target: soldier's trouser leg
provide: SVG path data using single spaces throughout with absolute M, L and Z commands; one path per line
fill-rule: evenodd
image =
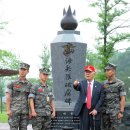
M 110 130 L 110 125 L 111 127 L 110 122 L 110 115 L 108 114 L 104 114 L 106 113 L 102 114 L 102 126 L 103 130 Z
M 20 130 L 27 130 L 28 121 L 29 119 L 29 115 L 25 114 L 21 114 L 20 118 L 19 129 Z
M 111 129 L 109 130 L 119 130 L 119 127 L 121 123 L 121 120 L 119 118 L 118 120 L 117 113 L 114 113 L 110 115 Z
M 8 122 L 10 126 L 10 130 L 18 130 L 20 118 L 20 115 L 18 114 L 13 113 L 13 114 L 8 120 Z
M 112 113 L 114 114 L 103 114 L 102 119 L 103 117 L 102 121 L 103 125 L 103 130 L 119 130 L 119 126 L 121 122 L 122 121 L 117 118 L 117 113 Z
M 34 118 L 33 118 L 32 122 L 33 120 L 32 126 L 33 130 L 50 130 L 51 128 L 51 117 L 45 116 L 47 117 L 43 116 L 38 116 Z
M 33 117 L 32 122 L 32 126 L 33 130 L 41 130 L 42 128 L 42 121 L 44 120 L 42 116 L 35 116 L 37 117 Z
M 44 118 L 42 128 L 41 130 L 51 130 L 51 117 L 47 116 L 44 116 L 46 117 L 42 117 Z

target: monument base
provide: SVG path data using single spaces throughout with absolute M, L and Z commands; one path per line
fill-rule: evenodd
M 52 118 L 51 130 L 79 130 L 79 118 L 74 116 L 73 115 L 73 111 L 69 111 L 67 110 L 65 111 L 61 110 L 63 111 L 58 110 L 57 112 L 56 110 L 56 116 L 53 120 Z

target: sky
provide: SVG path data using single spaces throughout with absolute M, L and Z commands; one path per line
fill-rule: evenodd
M 94 38 L 96 37 L 97 33 L 97 29 L 95 25 L 88 24 L 79 22 L 81 20 L 85 18 L 86 17 L 94 17 L 96 12 L 91 9 L 88 5 L 89 1 L 92 1 L 90 0 L 0 0 L 0 21 L 7 21 L 10 23 L 6 26 L 6 30 L 0 32 L 0 49 L 5 49 L 10 51 L 19 56 L 22 61 L 27 63 L 31 65 L 30 69 L 30 73 L 27 75 L 30 77 L 38 77 L 38 70 L 40 67 L 40 60 L 39 56 L 41 55 L 43 47 L 43 44 L 46 44 L 49 49 L 50 45 L 50 44 L 57 35 L 57 32 L 62 30 L 60 26 L 61 19 L 63 18 L 63 9 L 68 9 L 69 5 L 71 6 L 72 12 L 75 8 L 76 12 L 76 18 L 78 22 L 78 26 L 76 30 L 76 31 L 80 31 L 80 34 L 82 38 L 86 41 L 88 48 L 93 49 L 95 45 Z M 116 48 L 120 49 L 123 47 L 119 44 Z M 125 47 L 126 47 L 130 46 L 126 43 Z

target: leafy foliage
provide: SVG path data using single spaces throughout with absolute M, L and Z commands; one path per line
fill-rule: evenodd
M 39 79 L 33 78 L 28 78 L 29 81 L 33 84 L 35 84 L 38 80 Z
M 6 21 L 2 22 L 0 22 L 0 30 L 4 30 L 6 25 L 9 23 Z
M 115 44 L 116 44 L 125 40 L 125 41 L 130 39 L 130 33 L 124 28 L 129 28 L 130 26 L 130 20 L 128 19 L 124 19 L 125 15 L 126 14 L 128 13 L 130 9 L 129 7 L 129 3 L 124 0 L 96 0 L 90 4 L 90 6 L 96 9 L 98 9 L 97 14 L 97 20 L 92 19 L 90 18 L 86 18 L 81 21 L 84 22 L 91 23 L 93 22 L 97 24 L 97 27 L 99 31 L 99 34 L 97 38 L 96 39 L 97 44 L 96 48 L 98 52 L 98 57 L 97 57 L 100 61 L 98 68 L 100 71 L 100 79 L 105 79 L 104 72 L 104 68 L 114 54 L 114 48 Z
M 3 69 L 10 69 L 15 70 L 16 69 L 17 71 L 18 68 L 18 64 L 19 66 L 20 61 L 15 55 L 8 51 L 4 50 L 0 50 L 0 68 Z M 0 102 L 1 108 L 3 104 L 2 103 L 2 98 L 5 94 L 5 89 L 7 82 L 9 78 L 10 77 L 6 78 L 8 77 L 1 77 L 0 80 L 0 96 L 1 104 Z
M 111 59 L 111 61 L 117 65 L 118 65 L 117 68 L 117 77 L 125 82 L 125 84 L 127 95 L 127 99 L 130 99 L 130 86 L 129 88 L 130 82 L 130 78 L 129 80 L 130 74 L 130 56 L 129 58 L 130 54 L 130 48 L 127 48 L 125 52 L 116 52 L 115 54 Z
M 4 68 L 8 69 L 6 68 L 11 69 L 18 69 L 18 64 L 19 66 L 20 60 L 16 57 L 17 56 L 12 53 L 8 51 L 4 50 L 0 50 L 0 68 Z
M 43 67 L 50 68 L 51 67 L 50 58 L 50 52 L 46 45 L 45 46 L 44 44 L 43 49 L 41 56 L 40 55 L 41 61 L 41 66 Z
M 45 67 L 51 70 L 51 57 L 50 52 L 46 45 L 43 45 L 43 49 L 41 57 L 40 55 L 41 61 L 41 66 L 44 67 Z M 47 84 L 50 86 L 48 87 L 52 87 L 52 77 L 51 74 L 47 82 Z
M 93 53 L 92 51 L 88 50 L 86 54 L 87 54 L 86 57 L 86 64 L 88 65 L 89 64 L 93 65 L 97 68 L 100 64 L 101 63 L 99 59 L 98 60 L 98 56 L 97 53 Z

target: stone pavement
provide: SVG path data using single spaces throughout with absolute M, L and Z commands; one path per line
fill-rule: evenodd
M 0 123 L 0 130 L 9 130 L 9 126 L 8 123 Z M 32 127 L 29 123 L 27 130 L 32 130 Z

